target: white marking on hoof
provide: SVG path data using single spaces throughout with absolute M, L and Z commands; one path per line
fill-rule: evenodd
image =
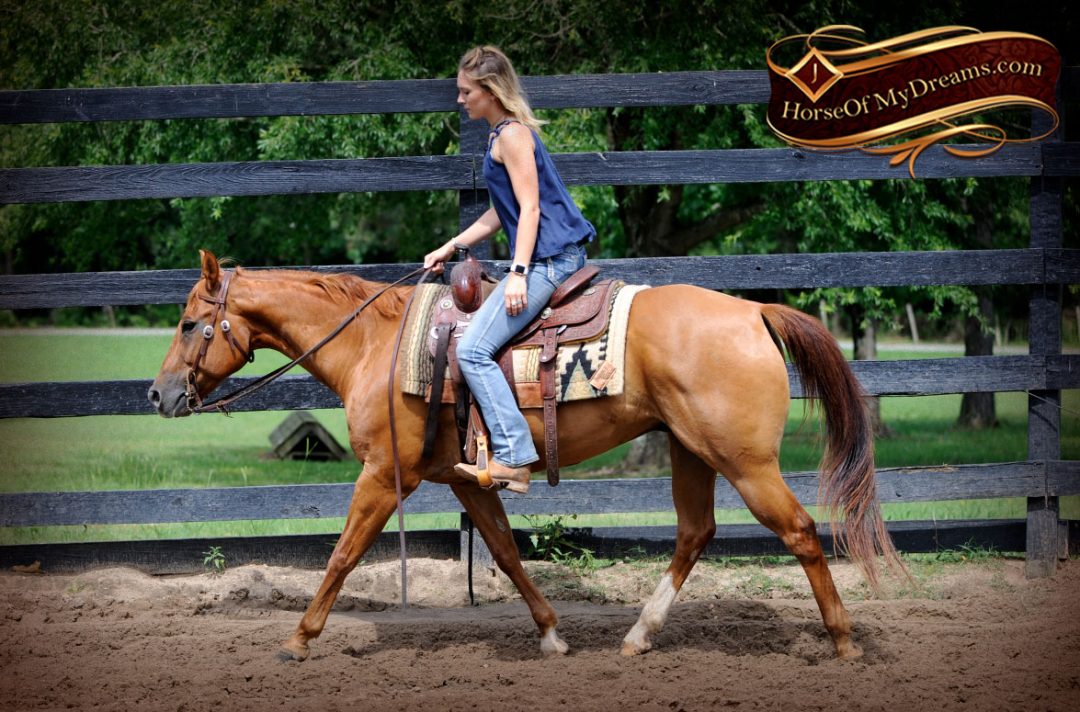
M 570 647 L 559 637 L 554 627 L 552 627 L 541 637 L 540 647 L 542 654 L 546 657 L 566 654 Z
M 671 574 L 665 573 L 653 594 L 642 610 L 638 620 L 628 633 L 624 639 L 621 655 L 630 656 L 646 652 L 652 648 L 651 636 L 660 631 L 666 620 L 670 608 L 677 594 Z
M 628 657 L 642 654 L 649 651 L 652 646 L 649 638 L 648 633 L 639 620 L 632 628 L 625 637 L 623 643 L 620 653 L 624 656 Z

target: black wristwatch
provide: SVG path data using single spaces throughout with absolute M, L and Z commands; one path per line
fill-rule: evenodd
M 516 263 L 515 263 L 509 268 L 509 272 L 523 276 L 527 275 L 528 271 L 528 266 Z

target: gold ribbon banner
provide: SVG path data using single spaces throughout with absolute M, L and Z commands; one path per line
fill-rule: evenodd
M 859 149 L 873 154 L 892 155 L 892 167 L 908 161 L 908 173 L 915 178 L 914 161 L 932 144 L 958 137 L 985 144 L 971 149 L 943 146 L 950 155 L 967 158 L 989 156 L 1006 144 L 1038 141 L 1052 134 L 1061 122 L 1053 104 L 1053 91 L 1060 68 L 1060 56 L 1052 44 L 1030 34 L 1002 32 L 982 33 L 970 27 L 954 26 L 933 28 L 870 44 L 849 35 L 863 31 L 849 25 L 832 25 L 809 34 L 787 37 L 773 44 L 765 53 L 773 89 L 766 121 L 775 134 L 789 144 L 809 149 L 829 151 Z M 1052 120 L 1051 128 L 1036 136 L 1011 139 L 1003 128 L 983 121 L 957 126 L 952 120 L 978 113 L 1025 106 L 1046 112 Z M 802 59 L 791 68 L 782 67 L 773 58 L 776 49 L 799 41 L 806 47 Z M 927 110 L 917 111 L 914 105 L 933 91 Z M 846 49 L 822 49 L 817 43 L 848 45 Z M 911 137 L 894 144 L 879 145 L 889 139 Z M 938 86 L 923 78 L 940 75 Z M 831 105 L 822 100 L 831 95 L 838 103 Z M 921 82 L 922 93 L 915 93 L 914 82 Z M 897 88 L 910 84 L 908 94 Z

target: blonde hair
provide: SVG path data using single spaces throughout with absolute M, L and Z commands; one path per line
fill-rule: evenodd
M 497 47 L 486 45 L 472 48 L 463 55 L 459 63 L 459 71 L 463 71 L 470 79 L 491 92 L 509 114 L 533 130 L 539 131 L 541 126 L 547 122 L 539 119 L 534 115 L 514 69 L 508 57 Z

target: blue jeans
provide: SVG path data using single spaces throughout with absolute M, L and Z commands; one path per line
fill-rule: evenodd
M 504 291 L 509 275 L 500 282 L 474 316 L 468 329 L 457 346 L 456 352 L 460 368 L 479 406 L 489 431 L 493 458 L 501 464 L 511 467 L 525 466 L 539 460 L 528 425 L 517 404 L 508 382 L 494 359 L 494 355 L 536 317 L 546 306 L 552 294 L 559 285 L 586 263 L 584 246 L 572 245 L 557 255 L 532 262 L 527 275 L 527 307 L 516 316 L 508 315 L 505 308 Z

